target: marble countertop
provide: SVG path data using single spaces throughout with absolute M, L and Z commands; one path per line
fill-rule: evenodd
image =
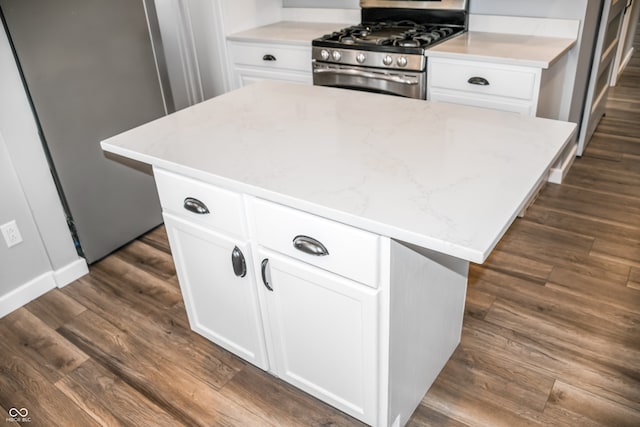
M 336 23 L 300 22 L 288 21 L 283 21 L 272 24 L 255 28 L 232 34 L 227 36 L 227 40 L 244 42 L 267 43 L 306 45 L 311 46 L 312 40 L 321 36 L 343 28 L 348 25 Z
M 532 66 L 547 69 L 564 54 L 575 45 L 576 40 L 569 38 L 546 37 L 530 35 L 469 31 L 428 49 L 426 56 L 436 58 L 447 58 L 515 65 Z
M 484 109 L 333 88 L 265 81 L 216 97 L 101 142 L 104 150 L 235 191 L 255 196 L 472 262 L 483 263 L 575 132 L 574 124 Z

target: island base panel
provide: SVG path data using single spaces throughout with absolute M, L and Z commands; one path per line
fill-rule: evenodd
M 469 262 L 393 240 L 390 241 L 391 249 L 389 329 L 388 420 L 380 424 L 396 427 L 405 425 L 443 368 L 460 341 L 467 284 Z

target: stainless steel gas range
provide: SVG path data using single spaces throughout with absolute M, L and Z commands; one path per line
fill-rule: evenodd
M 360 0 L 361 12 L 361 23 L 323 36 L 312 41 L 313 83 L 317 85 L 338 87 L 384 93 L 413 98 L 426 99 L 426 65 L 428 48 L 466 31 L 468 19 L 468 0 Z

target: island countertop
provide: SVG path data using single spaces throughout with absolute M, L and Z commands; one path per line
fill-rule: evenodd
M 279 203 L 356 227 L 469 261 L 481 263 L 485 260 L 572 137 L 575 124 L 470 107 L 347 90 L 276 82 L 260 82 L 201 103 L 103 141 L 103 150 L 231 190 Z

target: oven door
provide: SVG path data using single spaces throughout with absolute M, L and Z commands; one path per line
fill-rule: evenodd
M 426 72 L 404 72 L 346 65 L 336 65 L 313 61 L 313 85 L 352 89 L 387 94 L 419 99 L 426 99 Z

